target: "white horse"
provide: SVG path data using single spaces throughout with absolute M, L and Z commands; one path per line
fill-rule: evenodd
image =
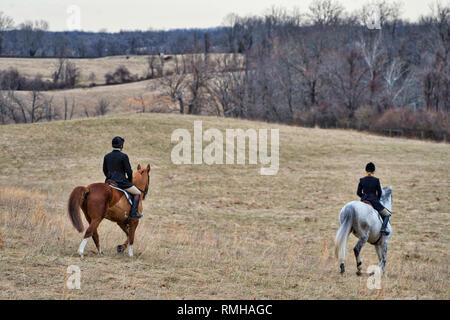
M 359 256 L 362 248 L 367 241 L 374 245 L 379 259 L 379 267 L 385 274 L 385 268 L 388 245 L 388 241 L 392 235 L 392 229 L 389 222 L 386 228 L 390 235 L 382 235 L 380 231 L 382 224 L 382 219 L 380 215 L 372 206 L 360 201 L 353 201 L 346 204 L 342 209 L 340 213 L 339 220 L 340 226 L 337 232 L 335 240 L 335 253 L 340 262 L 340 274 L 345 272 L 344 264 L 346 251 L 346 246 L 349 233 L 352 232 L 359 240 L 354 248 L 354 252 L 357 264 L 357 275 L 361 276 L 362 264 Z M 384 188 L 382 194 L 380 201 L 384 207 L 391 211 L 392 209 L 392 187 Z

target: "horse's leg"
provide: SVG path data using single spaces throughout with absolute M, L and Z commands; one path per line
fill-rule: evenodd
M 131 219 L 129 230 L 129 235 L 128 239 L 129 245 L 128 247 L 129 251 L 129 256 L 132 257 L 133 257 L 133 245 L 134 241 L 135 231 L 138 225 L 139 221 L 140 220 L 135 219 Z
M 362 263 L 360 259 L 360 253 L 362 249 L 362 248 L 367 241 L 368 239 L 368 235 L 366 234 L 362 235 L 361 235 L 355 247 L 354 248 L 354 252 L 356 260 L 357 266 L 357 273 L 355 273 L 359 276 L 361 275 L 362 265 Z
M 129 238 L 128 225 L 127 223 L 120 223 L 118 222 L 119 227 L 123 230 L 126 235 L 126 240 L 124 244 L 120 245 L 117 246 L 117 253 L 122 253 L 128 245 Z
M 100 245 L 98 232 L 97 229 L 93 232 L 92 238 L 93 238 L 95 244 L 98 251 L 98 255 L 101 256 L 103 255 Z
M 388 243 L 386 239 L 385 241 L 382 242 L 381 247 L 381 258 L 380 267 L 383 272 L 383 277 L 385 274 L 385 268 L 387 256 Z
M 380 244 L 376 244 L 375 247 L 376 252 L 379 260 L 379 267 L 381 270 L 382 266 L 382 248 Z
M 92 237 L 96 246 L 96 247 L 98 251 L 98 255 L 101 256 L 103 255 L 100 245 L 99 238 L 97 230 L 95 230 Z M 82 209 L 89 224 L 91 223 L 91 219 L 89 215 L 85 212 L 86 208 L 82 208 Z
M 91 219 L 91 221 L 85 233 L 84 238 L 80 245 L 78 252 L 83 259 L 84 256 L 84 249 L 87 243 L 89 238 L 92 237 L 98 226 L 103 218 L 101 217 L 99 218 Z

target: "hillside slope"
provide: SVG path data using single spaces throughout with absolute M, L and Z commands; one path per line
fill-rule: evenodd
M 380 137 L 352 131 L 311 129 L 222 118 L 182 116 L 171 114 L 132 114 L 90 119 L 0 127 L 0 185 L 0 269 L 6 272 L 0 281 L 0 298 L 124 298 L 249 299 L 253 298 L 294 299 L 440 298 L 449 299 L 450 205 L 450 175 L 448 171 L 450 148 L 448 144 Z M 125 137 L 125 150 L 133 166 L 151 164 L 151 184 L 148 198 L 144 203 L 144 216 L 137 230 L 134 259 L 115 254 L 115 246 L 124 240 L 123 232 L 110 221 L 102 222 L 99 233 L 105 256 L 100 258 L 95 255 L 93 241 L 88 242 L 86 259 L 81 262 L 75 253 L 82 236 L 73 229 L 67 217 L 66 202 L 71 191 L 76 186 L 104 180 L 101 168 L 103 155 L 109 151 L 111 138 L 117 135 Z M 339 211 L 345 203 L 356 199 L 356 185 L 367 161 L 375 161 L 383 186 L 393 185 L 393 235 L 388 253 L 387 274 L 382 291 L 366 289 L 367 276 L 357 278 L 352 248 L 356 242 L 354 235 L 349 237 L 346 275 L 340 276 L 333 255 L 333 241 L 338 225 Z M 193 133 L 193 120 L 203 120 L 203 129 L 216 128 L 225 133 L 226 128 L 280 128 L 280 168 L 276 176 L 259 175 L 260 165 L 176 165 L 171 162 L 171 134 L 175 129 L 184 128 Z M 69 290 L 65 287 L 66 269 L 71 264 L 79 265 L 82 272 L 81 290 Z M 367 244 L 362 251 L 363 270 L 378 262 L 374 248 Z

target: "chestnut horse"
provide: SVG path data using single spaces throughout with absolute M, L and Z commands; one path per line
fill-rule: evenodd
M 131 219 L 127 216 L 132 208 L 123 192 L 113 188 L 105 183 L 95 183 L 87 186 L 79 186 L 73 189 L 68 201 L 68 208 L 69 216 L 74 227 L 81 233 L 83 230 L 83 225 L 79 209 L 81 208 L 89 224 L 79 248 L 78 252 L 83 259 L 84 253 L 84 249 L 90 237 L 92 237 L 97 248 L 99 256 L 102 255 L 97 229 L 100 223 L 104 218 L 117 223 L 127 236 L 127 240 L 124 244 L 117 247 L 117 252 L 121 254 L 128 245 L 129 251 L 129 256 L 133 257 L 133 247 L 135 232 L 140 219 Z M 133 175 L 132 182 L 141 192 L 141 196 L 138 209 L 139 214 L 142 212 L 142 200 L 144 200 L 148 191 L 150 176 L 149 178 L 150 164 L 145 169 L 138 165 L 137 170 Z

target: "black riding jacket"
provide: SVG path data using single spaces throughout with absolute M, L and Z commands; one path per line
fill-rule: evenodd
M 367 200 L 370 201 L 374 208 L 378 211 L 383 210 L 384 206 L 379 201 L 381 197 L 382 193 L 381 185 L 379 179 L 375 177 L 371 176 L 366 176 L 361 178 L 358 186 L 357 193 L 358 196 L 361 197 L 361 201 Z
M 118 187 L 124 189 L 129 188 L 133 186 L 132 181 L 132 171 L 128 156 L 124 153 L 118 150 L 114 150 L 106 155 L 105 155 L 103 163 L 103 171 L 106 177 L 105 181 L 108 180 L 112 180 L 117 183 Z

